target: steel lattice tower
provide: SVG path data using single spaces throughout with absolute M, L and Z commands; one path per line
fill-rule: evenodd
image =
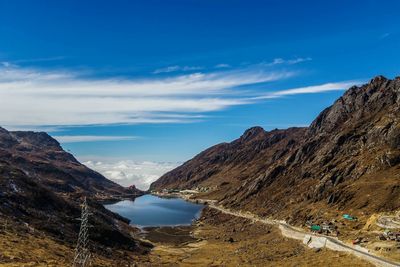
M 89 239 L 88 240 L 89 232 L 89 209 L 87 203 L 86 197 L 85 196 L 82 206 L 81 220 L 81 224 L 79 234 L 77 245 L 75 251 L 75 255 L 73 265 L 75 267 L 85 267 L 90 266 L 90 261 L 91 255 L 88 247 L 88 243 Z

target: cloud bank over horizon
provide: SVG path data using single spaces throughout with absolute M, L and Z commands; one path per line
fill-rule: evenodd
M 107 178 L 123 186 L 129 186 L 134 185 L 138 188 L 142 190 L 147 190 L 152 182 L 156 180 L 164 174 L 180 165 L 182 163 L 170 162 L 155 162 L 147 161 L 139 162 L 128 160 L 123 160 L 119 161 L 112 162 L 100 161 L 87 161 L 83 162 L 86 166 L 92 169 L 97 171 L 103 175 Z

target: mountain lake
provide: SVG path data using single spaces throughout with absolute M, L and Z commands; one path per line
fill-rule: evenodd
M 198 204 L 186 201 L 180 198 L 164 198 L 148 194 L 139 197 L 134 200 L 125 200 L 110 204 L 104 205 L 107 209 L 131 220 L 130 224 L 135 225 L 141 228 L 148 227 L 171 226 L 175 226 L 190 225 L 194 220 L 199 218 L 204 205 L 202 204 Z

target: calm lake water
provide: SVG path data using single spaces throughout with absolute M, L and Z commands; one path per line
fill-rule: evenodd
M 185 201 L 179 198 L 162 198 L 152 195 L 145 195 L 135 199 L 134 201 L 128 200 L 121 201 L 113 204 L 105 205 L 106 208 L 118 214 L 131 220 L 131 223 L 140 227 L 158 226 L 190 225 L 194 219 L 199 218 L 202 209 L 205 206 L 201 204 L 197 204 Z

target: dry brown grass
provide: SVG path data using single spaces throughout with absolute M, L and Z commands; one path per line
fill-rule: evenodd
M 18 267 L 29 266 L 58 267 L 71 266 L 73 261 L 74 253 L 74 247 L 66 245 L 59 241 L 52 239 L 37 231 L 27 232 L 20 226 L 12 225 L 9 221 L 7 227 L 4 227 L 4 222 L 0 220 L 0 266 Z M 97 254 L 93 254 L 92 266 L 128 266 L 128 261 L 124 260 L 118 260 L 119 251 L 114 251 L 112 257 L 107 257 Z M 120 258 L 125 258 L 121 256 Z
M 194 235 L 198 241 L 183 245 L 157 245 L 150 255 L 150 259 L 148 263 L 139 264 L 139 266 L 334 266 L 374 266 L 368 263 L 348 254 L 330 251 L 325 249 L 318 251 L 307 248 L 299 242 L 294 240 L 282 237 L 278 229 L 274 227 L 265 225 L 258 223 L 252 223 L 245 219 L 232 217 L 232 216 L 209 210 L 205 212 L 205 217 L 199 225 L 195 227 Z

